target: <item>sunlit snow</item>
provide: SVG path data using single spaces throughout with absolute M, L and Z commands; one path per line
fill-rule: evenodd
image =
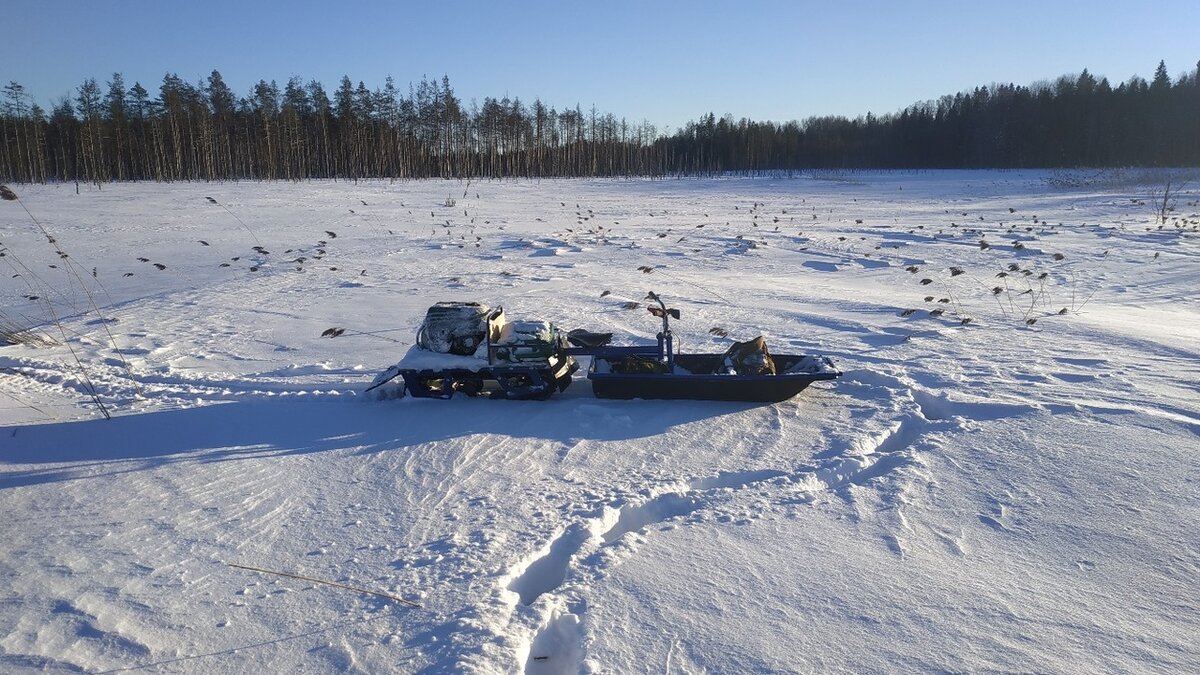
M 1200 670 L 1200 461 L 1200 214 L 1200 183 L 1180 194 L 1168 223 L 1156 222 L 1154 178 L 1135 173 L 903 172 L 814 174 L 757 179 L 216 183 L 12 186 L 21 202 L 0 202 L 0 300 L 6 329 L 29 329 L 0 358 L 0 670 L 189 672 L 651 672 L 878 671 L 1194 672 Z M 540 401 L 372 399 L 360 392 L 409 350 L 426 307 L 440 300 L 479 300 L 516 317 L 617 334 L 617 342 L 653 341 L 660 323 L 644 309 L 648 290 L 682 312 L 672 326 L 681 352 L 717 352 L 762 334 L 774 353 L 827 354 L 845 375 L 780 404 L 595 399 L 581 371 L 567 391 Z M 342 588 L 229 567 L 232 562 L 400 596 L 421 608 Z M 113 416 L 104 421 L 90 391 Z

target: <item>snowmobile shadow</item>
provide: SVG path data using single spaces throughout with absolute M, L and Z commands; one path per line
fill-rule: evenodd
M 479 399 L 375 401 L 341 400 L 250 399 L 175 410 L 120 416 L 107 420 L 39 424 L 0 430 L 0 489 L 147 470 L 175 463 L 213 462 L 336 451 L 359 453 L 403 452 L 406 448 L 480 433 L 570 443 L 582 440 L 621 440 L 651 437 L 690 422 L 742 412 L 762 404 L 702 401 L 612 401 L 569 395 L 547 401 L 495 401 Z M 55 465 L 13 470 L 12 465 Z

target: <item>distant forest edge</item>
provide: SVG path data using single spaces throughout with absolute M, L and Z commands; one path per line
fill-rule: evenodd
M 273 82 L 260 81 L 246 97 L 237 97 L 216 70 L 197 86 L 168 73 L 154 98 L 139 83 L 127 88 L 120 74 L 114 74 L 105 92 L 94 78 L 83 81 L 73 99 L 63 97 L 47 115 L 20 83 L 9 82 L 0 98 L 0 178 L 12 182 L 355 178 L 654 176 L 865 168 L 1038 168 L 1154 166 L 1200 166 L 1200 66 L 1172 81 L 1162 61 L 1150 82 L 1136 76 L 1116 86 L 1087 72 L 1029 86 L 993 85 L 912 105 L 897 113 L 851 119 L 834 115 L 780 123 L 706 115 L 669 135 L 659 134 L 654 126 L 575 106 L 559 111 L 536 99 L 531 105 L 508 97 L 463 105 L 444 76 L 441 81 L 423 79 L 403 95 L 389 76 L 384 87 L 373 91 L 344 77 L 331 97 L 320 82 L 293 78 L 281 89 Z

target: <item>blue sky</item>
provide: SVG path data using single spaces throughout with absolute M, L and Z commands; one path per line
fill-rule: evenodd
M 1087 69 L 1116 83 L 1137 75 L 1148 78 L 1163 58 L 1173 78 L 1196 67 L 1200 52 L 1193 35 L 1200 24 L 1200 0 L 1121 2 L 910 0 L 903 2 L 772 1 L 712 2 L 560 1 L 351 2 L 155 1 L 1 0 L 6 25 L 0 45 L 0 81 L 18 80 L 44 106 L 73 91 L 86 76 L 104 83 L 117 70 L 155 94 L 168 70 L 195 84 L 216 68 L 241 96 L 258 80 L 318 79 L 331 90 L 344 73 L 374 89 L 390 74 L 404 90 L 409 82 L 446 75 L 463 101 L 508 95 L 530 102 L 536 97 L 560 109 L 578 104 L 671 128 L 707 112 L 781 121 L 825 114 L 893 113 L 909 104 L 993 82 L 1025 84 Z

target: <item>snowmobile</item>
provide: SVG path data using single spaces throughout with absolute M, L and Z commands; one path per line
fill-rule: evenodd
M 471 396 L 513 399 L 544 399 L 570 386 L 572 374 L 580 367 L 569 351 L 564 335 L 555 325 L 544 321 L 507 321 L 502 306 L 493 309 L 479 303 L 439 302 L 428 309 L 426 316 L 418 331 L 416 343 L 402 360 L 379 375 L 366 391 L 373 391 L 402 376 L 403 387 L 392 393 L 402 397 L 405 390 L 414 397 L 449 399 L 456 391 Z
M 578 329 L 566 333 L 547 321 L 508 321 L 501 307 L 493 309 L 478 303 L 440 302 L 429 308 L 417 335 L 417 341 L 402 360 L 377 376 L 367 390 L 382 398 L 403 396 L 406 392 L 414 397 L 449 399 L 456 391 L 471 396 L 511 399 L 545 399 L 567 388 L 579 366 L 576 357 L 591 357 L 587 374 L 595 397 L 622 399 L 676 399 L 775 402 L 789 399 L 816 381 L 837 379 L 841 374 L 827 357 L 812 355 L 770 355 L 763 338 L 733 344 L 725 353 L 676 354 L 669 321 L 681 316 L 651 291 L 648 311 L 663 322 L 655 344 L 611 345 L 612 333 L 596 333 Z

